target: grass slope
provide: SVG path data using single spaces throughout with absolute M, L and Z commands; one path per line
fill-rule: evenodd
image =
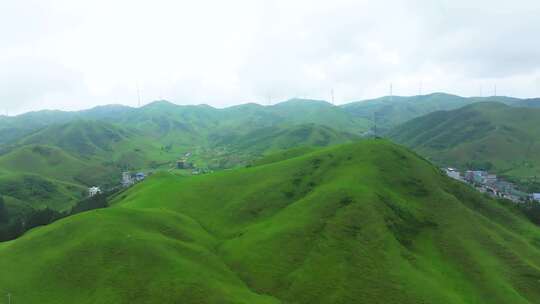
M 397 96 L 387 96 L 371 100 L 350 103 L 342 106 L 342 108 L 353 116 L 365 119 L 373 122 L 373 118 L 377 120 L 377 127 L 382 130 L 385 130 L 410 120 L 435 111 L 456 109 L 472 102 L 466 98 L 454 95 L 442 93 L 435 93 L 433 94 L 407 97 Z
M 323 147 L 352 141 L 360 137 L 351 134 L 337 131 L 328 127 L 312 124 L 287 127 L 269 127 L 256 129 L 243 135 L 215 140 L 217 146 L 224 145 L 229 145 L 241 153 L 249 153 L 257 155 L 267 154 L 299 146 Z
M 84 185 L 103 184 L 116 170 L 107 167 L 84 159 L 77 158 L 57 147 L 38 145 L 28 145 L 15 149 L 4 155 L 0 156 L 0 166 L 1 170 L 15 173 L 20 173 L 35 174 L 71 183 L 75 183 Z
M 21 140 L 20 144 L 26 145 L 31 144 L 43 144 L 52 145 L 81 156 L 88 157 L 105 152 L 111 152 L 114 144 L 126 139 L 128 137 L 133 135 L 111 124 L 102 122 L 81 120 L 64 124 L 54 125 L 41 130 Z
M 444 111 L 433 113 L 406 123 L 390 132 L 389 136 L 398 142 L 408 146 L 439 163 L 464 167 L 486 167 L 491 170 L 517 178 L 530 178 L 540 175 L 540 115 L 540 109 L 510 107 L 500 103 L 486 102 L 472 105 L 452 111 Z
M 401 124 L 411 120 L 433 112 L 447 110 L 454 110 L 467 105 L 479 102 L 500 102 L 515 107 L 521 107 L 536 108 L 540 107 L 540 99 L 522 99 L 502 96 L 474 97 L 467 98 L 455 95 L 443 93 L 432 93 L 434 94 L 411 96 L 407 97 L 401 96 L 387 96 L 375 99 L 349 103 L 341 106 L 348 113 L 357 118 L 362 118 L 368 120 L 372 123 L 375 118 L 377 121 L 377 127 L 381 130 L 386 131 Z
M 118 197 L 113 207 L 83 213 L 31 231 L 19 239 L 0 244 L 0 294 L 12 293 L 14 301 L 22 303 L 347 303 L 540 303 L 540 230 L 521 217 L 464 185 L 449 179 L 428 163 L 407 150 L 383 140 L 371 140 L 300 154 L 281 154 L 258 166 L 190 178 L 159 174 Z

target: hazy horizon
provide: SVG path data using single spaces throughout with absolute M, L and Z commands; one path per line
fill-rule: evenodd
M 106 104 L 120 104 L 135 106 L 160 99 L 170 100 L 180 104 L 208 104 L 219 108 L 247 102 L 274 103 L 296 95 L 303 98 L 330 100 L 333 89 L 336 104 L 388 95 L 391 82 L 394 95 L 410 95 L 452 91 L 461 96 L 495 95 L 504 95 L 528 98 L 540 95 L 540 41 L 533 39 L 540 30 L 540 2 L 522 0 L 519 5 L 501 1 L 378 1 L 284 1 L 220 1 L 178 2 L 163 0 L 149 2 L 35 0 L 31 1 L 5 1 L 0 4 L 0 99 L 0 113 L 18 114 L 43 109 L 78 110 Z
M 331 104 L 332 104 L 331 100 L 312 98 L 296 97 L 292 97 L 283 100 L 279 100 L 269 104 L 263 102 L 251 101 L 241 102 L 229 105 L 221 106 L 217 106 L 206 103 L 180 103 L 167 99 L 158 99 L 149 101 L 145 104 L 137 105 L 114 103 L 95 105 L 89 107 L 77 109 L 64 109 L 44 108 L 32 110 L 14 114 L 10 113 L 0 113 L 0 117 L 14 117 L 30 113 L 44 111 L 54 111 L 75 112 L 89 110 L 99 107 L 114 106 L 122 106 L 132 108 L 134 109 L 141 108 L 156 102 L 168 102 L 175 105 L 182 106 L 209 106 L 218 109 L 222 109 L 250 104 L 256 104 L 262 106 L 273 106 L 282 103 L 294 100 L 317 101 L 325 102 Z M 368 102 L 373 100 L 392 97 L 403 98 L 407 98 L 427 96 L 438 94 L 443 94 L 467 98 L 514 98 L 523 100 L 534 99 L 540 99 L 540 97 L 530 97 L 524 98 L 512 96 L 499 95 L 475 96 L 463 96 L 456 94 L 445 92 L 432 92 L 427 94 L 417 95 L 385 95 L 367 99 L 363 99 L 351 100 L 340 103 L 333 104 L 335 106 L 341 106 L 353 103 L 362 102 Z

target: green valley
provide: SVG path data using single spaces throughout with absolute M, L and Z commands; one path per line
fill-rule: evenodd
M 537 303 L 540 299 L 538 280 L 540 276 L 540 230 L 517 213 L 458 182 L 449 179 L 436 168 L 407 150 L 384 140 L 366 140 L 357 143 L 326 148 L 304 153 L 280 154 L 252 167 L 193 177 L 183 177 L 161 173 L 117 196 L 109 208 L 82 213 L 33 230 L 16 240 L 0 244 L 0 294 L 10 293 L 14 301 L 26 303 L 226 303 L 486 303 Z

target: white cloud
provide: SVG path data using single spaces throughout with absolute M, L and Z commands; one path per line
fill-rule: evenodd
M 429 1 L 425 0 L 351 1 L 264 0 L 238 1 L 112 1 L 23 0 L 0 2 L 0 106 L 14 112 L 45 108 L 80 109 L 99 104 L 120 103 L 135 105 L 137 101 L 136 87 L 138 82 L 145 102 L 163 97 L 178 103 L 205 103 L 222 106 L 251 101 L 264 102 L 269 98 L 275 101 L 295 96 L 329 99 L 332 87 L 339 103 L 387 94 L 389 83 L 394 83 L 395 93 L 405 95 L 416 94 L 422 82 L 423 92 L 446 91 L 464 95 L 478 95 L 481 86 L 487 88 L 497 83 L 501 94 L 529 97 L 538 94 L 537 79 L 540 75 L 540 42 L 536 37 L 540 29 L 540 2 L 526 0 L 510 3 L 506 1 Z

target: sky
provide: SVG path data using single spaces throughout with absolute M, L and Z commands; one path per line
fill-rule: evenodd
M 57 0 L 0 0 L 0 113 L 13 115 L 32 110 L 47 109 L 77 110 L 107 104 L 143 105 L 157 99 L 166 99 L 178 104 L 208 104 L 219 108 L 249 102 L 269 104 L 296 97 L 331 101 L 332 90 L 337 104 L 389 95 L 391 83 L 394 95 L 414 95 L 435 92 L 447 92 L 465 96 L 494 96 L 495 85 L 499 96 L 540 97 L 540 0 L 499 1 L 465 0 L 350 1 L 286 0 L 171 1 Z

